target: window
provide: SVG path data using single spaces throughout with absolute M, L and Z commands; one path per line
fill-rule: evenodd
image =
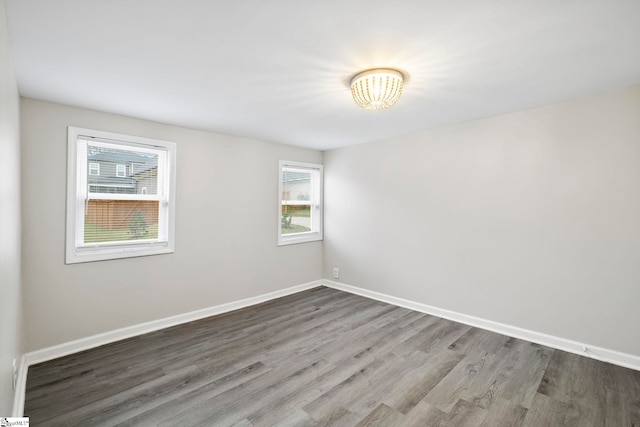
M 322 201 L 323 165 L 284 161 L 280 161 L 279 186 L 279 197 L 278 244 L 283 245 L 322 240 Z
M 98 163 L 89 163 L 89 175 L 97 176 L 100 175 L 100 164 Z
M 68 168 L 66 264 L 167 253 L 173 252 L 174 242 L 175 183 L 175 160 L 176 144 L 171 142 L 115 134 L 99 131 L 68 127 Z M 131 173 L 127 177 L 126 166 L 130 164 Z

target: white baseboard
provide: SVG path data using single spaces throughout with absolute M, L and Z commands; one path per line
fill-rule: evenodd
M 22 417 L 24 412 L 24 408 L 26 387 L 26 382 L 28 366 L 24 354 L 21 358 L 19 367 L 18 368 L 18 375 L 16 384 L 16 388 L 14 392 L 14 401 L 13 406 L 12 417 Z
M 317 287 L 322 285 L 322 281 L 318 280 L 261 295 L 227 303 L 161 319 L 127 327 L 99 334 L 26 353 L 22 357 L 14 400 L 13 417 L 19 417 L 23 416 L 27 371 L 29 366 L 107 344 L 169 327 L 232 311 Z
M 570 340 L 501 323 L 439 308 L 416 302 L 329 280 L 323 280 L 322 284 L 328 287 L 417 311 L 476 327 L 512 337 L 525 340 L 572 353 L 640 371 L 640 356 L 633 355 Z
M 219 305 L 144 323 L 123 328 L 87 337 L 31 352 L 25 354 L 27 365 L 32 365 L 50 360 L 117 341 L 204 318 L 243 308 L 306 290 L 320 286 L 323 282 L 319 280 L 260 295 Z
M 640 371 L 640 357 L 516 327 L 439 308 L 416 302 L 328 280 L 318 280 L 261 295 L 136 325 L 91 336 L 24 354 L 21 359 L 16 389 L 14 397 L 13 417 L 23 417 L 27 374 L 29 366 L 124 339 L 243 308 L 317 287 L 324 286 L 343 291 L 402 307 L 488 330 L 505 335 L 529 341 Z

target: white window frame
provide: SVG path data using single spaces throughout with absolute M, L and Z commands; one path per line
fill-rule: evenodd
M 279 163 L 279 180 L 278 203 L 278 246 L 317 241 L 323 240 L 323 165 L 310 163 L 280 160 Z M 312 172 L 312 191 L 311 200 L 302 202 L 290 201 L 286 202 L 282 200 L 283 188 L 283 168 L 290 168 L 299 169 Z M 282 206 L 285 204 L 293 205 L 296 204 L 311 204 L 311 231 L 307 232 L 282 235 Z
M 119 177 L 125 177 L 127 176 L 126 171 L 126 165 L 122 164 L 117 164 L 116 167 L 116 176 Z M 119 173 L 122 172 L 122 175 Z
M 90 164 L 89 162 L 89 175 L 92 176 L 99 176 L 100 174 L 100 163 L 91 162 Z M 96 171 L 96 173 L 91 173 L 94 171 Z
M 66 264 L 172 253 L 174 252 L 176 181 L 176 144 L 172 142 L 80 128 L 69 126 L 68 132 L 67 199 L 66 249 Z M 158 165 L 158 195 L 126 194 L 91 194 L 93 199 L 156 200 L 160 202 L 158 238 L 132 242 L 109 242 L 84 244 L 84 217 L 85 201 L 88 197 L 87 162 L 87 140 L 92 140 L 91 145 L 130 147 L 138 151 L 146 151 L 152 153 L 160 153 Z

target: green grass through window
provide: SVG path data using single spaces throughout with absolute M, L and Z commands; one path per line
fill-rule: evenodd
M 129 241 L 140 240 L 134 238 L 130 229 L 114 229 L 112 230 L 100 228 L 93 224 L 85 223 L 84 232 L 84 242 L 87 243 L 108 242 Z M 147 232 L 142 239 L 157 239 L 158 235 L 158 224 L 147 225 Z

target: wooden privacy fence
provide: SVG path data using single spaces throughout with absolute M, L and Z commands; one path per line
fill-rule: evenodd
M 88 200 L 85 212 L 85 223 L 90 223 L 100 228 L 112 230 L 115 229 L 128 229 L 135 213 L 140 212 L 148 225 L 158 224 L 159 201 L 105 200 Z

